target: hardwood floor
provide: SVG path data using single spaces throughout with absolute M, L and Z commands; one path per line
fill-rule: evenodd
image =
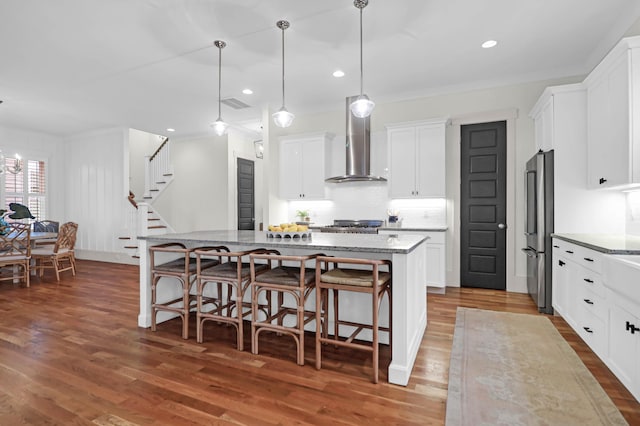
M 313 334 L 306 335 L 305 367 L 295 364 L 295 347 L 291 338 L 264 333 L 260 343 L 261 355 L 235 351 L 235 334 L 232 327 L 210 323 L 205 330 L 205 343 L 195 342 L 195 321 L 191 325 L 189 341 L 181 339 L 179 320 L 160 324 L 156 333 L 137 327 L 138 303 L 138 268 L 134 266 L 85 261 L 78 261 L 78 277 L 63 272 L 59 285 L 49 270 L 42 281 L 34 277 L 28 289 L 5 283 L 0 288 L 0 425 L 34 424 L 165 425 L 212 424 L 329 424 L 333 425 L 392 424 L 444 425 L 449 361 L 457 306 L 536 314 L 533 303 L 527 295 L 475 289 L 449 289 L 446 294 L 428 294 L 428 326 L 408 387 L 371 383 L 370 360 L 367 354 L 329 347 L 323 354 L 323 370 L 317 371 L 314 366 Z M 560 317 L 550 318 L 606 390 L 630 424 L 640 424 L 640 405 Z M 390 350 L 382 346 L 380 381 L 385 381 Z M 249 326 L 244 347 L 250 348 Z

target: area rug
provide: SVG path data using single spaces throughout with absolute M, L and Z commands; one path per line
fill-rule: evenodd
M 446 426 L 469 425 L 582 425 L 626 425 L 627 423 L 608 396 L 574 351 L 562 337 L 548 318 L 541 316 L 498 312 L 458 307 L 451 356 L 446 414 Z

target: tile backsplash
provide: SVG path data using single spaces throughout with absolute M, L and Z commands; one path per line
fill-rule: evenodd
M 387 220 L 389 209 L 397 210 L 403 226 L 408 227 L 437 227 L 446 226 L 446 200 L 441 198 L 433 199 L 396 199 L 392 200 L 388 198 L 388 188 L 386 182 L 348 182 L 350 183 L 332 184 L 328 186 L 329 200 L 311 201 L 290 201 L 288 209 L 290 222 L 298 219 L 295 214 L 297 210 L 309 210 L 312 223 L 316 225 L 327 225 L 332 224 L 334 219 L 358 219 Z

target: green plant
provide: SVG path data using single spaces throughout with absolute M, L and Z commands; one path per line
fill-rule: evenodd
M 309 217 L 310 213 L 309 210 L 297 210 L 295 215 L 303 219 L 306 217 Z

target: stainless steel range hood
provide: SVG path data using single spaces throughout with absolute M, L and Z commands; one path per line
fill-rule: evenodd
M 326 182 L 337 183 L 364 181 L 387 181 L 384 177 L 377 176 L 370 175 L 370 117 L 362 118 L 355 117 L 350 110 L 350 105 L 358 96 L 346 97 L 346 174 L 341 176 L 337 176 L 326 179 Z

